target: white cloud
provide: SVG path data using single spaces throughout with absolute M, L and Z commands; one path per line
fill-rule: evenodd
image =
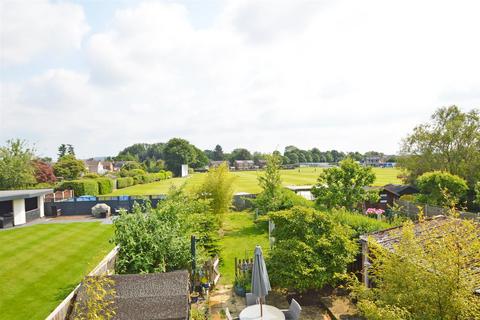
M 76 49 L 80 48 L 82 38 L 88 30 L 82 7 L 78 5 L 60 2 L 58 3 L 51 3 L 46 0 L 26 1 L 15 1 L 7 0 L 0 2 L 0 36 L 1 52 L 0 57 L 2 65 L 14 65 L 27 62 L 37 55 L 49 52 L 53 53 L 70 49 Z
M 365 151 L 373 149 L 396 153 L 400 141 L 415 125 L 428 119 L 431 113 L 440 106 L 455 103 L 467 109 L 479 106 L 480 45 L 476 39 L 480 21 L 476 17 L 479 7 L 476 2 L 460 1 L 405 1 L 398 3 L 372 0 L 360 3 L 356 1 L 267 1 L 230 1 L 209 28 L 195 28 L 191 22 L 191 15 L 182 4 L 149 2 L 117 11 L 105 30 L 93 30 L 83 49 L 88 66 L 81 71 L 49 70 L 26 81 L 1 85 L 8 94 L 2 95 L 2 105 L 9 108 L 3 114 L 8 130 L 0 130 L 0 138 L 7 138 L 6 132 L 36 137 L 48 153 L 62 142 L 75 144 L 81 156 L 113 154 L 130 143 L 164 141 L 174 136 L 182 136 L 205 149 L 219 143 L 227 150 L 239 146 L 265 151 L 291 144 L 298 147 Z M 15 123 L 27 113 L 47 123 L 55 121 L 58 125 L 40 125 L 32 119 L 25 128 Z

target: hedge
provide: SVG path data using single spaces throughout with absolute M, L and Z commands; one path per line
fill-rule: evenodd
M 66 181 L 61 184 L 58 189 L 61 190 L 72 189 L 74 192 L 75 196 L 90 195 L 95 196 L 99 195 L 99 185 L 96 180 L 90 179 L 85 179 L 83 180 L 78 180 Z
M 117 189 L 120 189 L 125 188 L 134 185 L 134 179 L 131 177 L 126 177 L 122 178 L 117 178 Z
M 99 193 L 101 195 L 111 193 L 113 190 L 113 182 L 111 179 L 105 178 L 99 178 L 94 180 L 98 183 Z

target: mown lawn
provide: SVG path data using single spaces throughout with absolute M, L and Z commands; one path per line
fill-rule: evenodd
M 122 189 L 116 190 L 109 195 L 148 195 L 167 194 L 172 185 L 179 186 L 185 184 L 187 190 L 192 190 L 200 185 L 205 174 L 194 174 L 187 178 L 175 178 L 142 185 L 138 185 Z M 283 185 L 309 185 L 315 183 L 321 170 L 320 168 L 300 168 L 292 170 L 281 170 L 281 176 Z M 258 176 L 264 173 L 261 171 L 242 171 L 238 172 L 232 172 L 236 177 L 234 184 L 235 192 L 242 192 L 257 193 L 261 191 L 258 182 Z M 390 183 L 402 183 L 397 177 L 400 172 L 397 168 L 373 168 L 376 176 L 375 186 L 381 186 Z
M 253 214 L 249 212 L 231 212 L 225 215 L 225 220 L 223 228 L 224 235 L 220 242 L 222 250 L 221 255 L 222 263 L 220 268 L 221 276 L 221 283 L 226 284 L 232 284 L 235 279 L 234 261 L 235 257 L 242 259 L 247 258 L 253 258 L 254 249 L 257 244 L 261 246 L 264 254 L 267 254 L 269 249 L 268 232 L 268 225 L 265 223 L 254 223 Z
M 94 222 L 88 223 L 43 224 L 2 231 L 0 233 L 0 318 L 4 320 L 9 319 L 44 319 L 68 294 L 82 279 L 84 275 L 91 271 L 114 246 L 108 242 L 114 232 L 112 226 Z

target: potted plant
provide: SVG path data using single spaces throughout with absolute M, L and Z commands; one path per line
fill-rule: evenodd
M 192 292 L 190 295 L 191 303 L 197 303 L 199 298 L 199 293 L 196 291 Z
M 250 277 L 244 274 L 240 274 L 240 275 L 236 277 L 234 284 L 234 290 L 235 294 L 241 297 L 245 297 L 247 290 L 251 287 L 250 278 Z

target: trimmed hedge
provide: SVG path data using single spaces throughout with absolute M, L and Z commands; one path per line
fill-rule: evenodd
M 105 178 L 99 178 L 94 180 L 97 181 L 100 195 L 111 193 L 113 190 L 113 182 L 111 179 Z
M 122 178 L 117 178 L 117 189 L 120 189 L 135 185 L 134 184 L 134 179 L 131 177 L 126 177 Z
M 92 179 L 85 179 L 83 180 L 78 180 L 66 181 L 61 184 L 58 189 L 59 190 L 73 189 L 75 196 L 79 196 L 88 195 L 96 196 L 99 195 L 99 185 L 96 180 Z
M 354 232 L 353 236 L 355 237 L 372 232 L 385 229 L 392 227 L 392 225 L 385 221 L 381 221 L 367 216 L 363 214 L 351 212 L 344 210 L 333 210 L 331 213 L 331 217 L 340 224 L 349 226 Z

